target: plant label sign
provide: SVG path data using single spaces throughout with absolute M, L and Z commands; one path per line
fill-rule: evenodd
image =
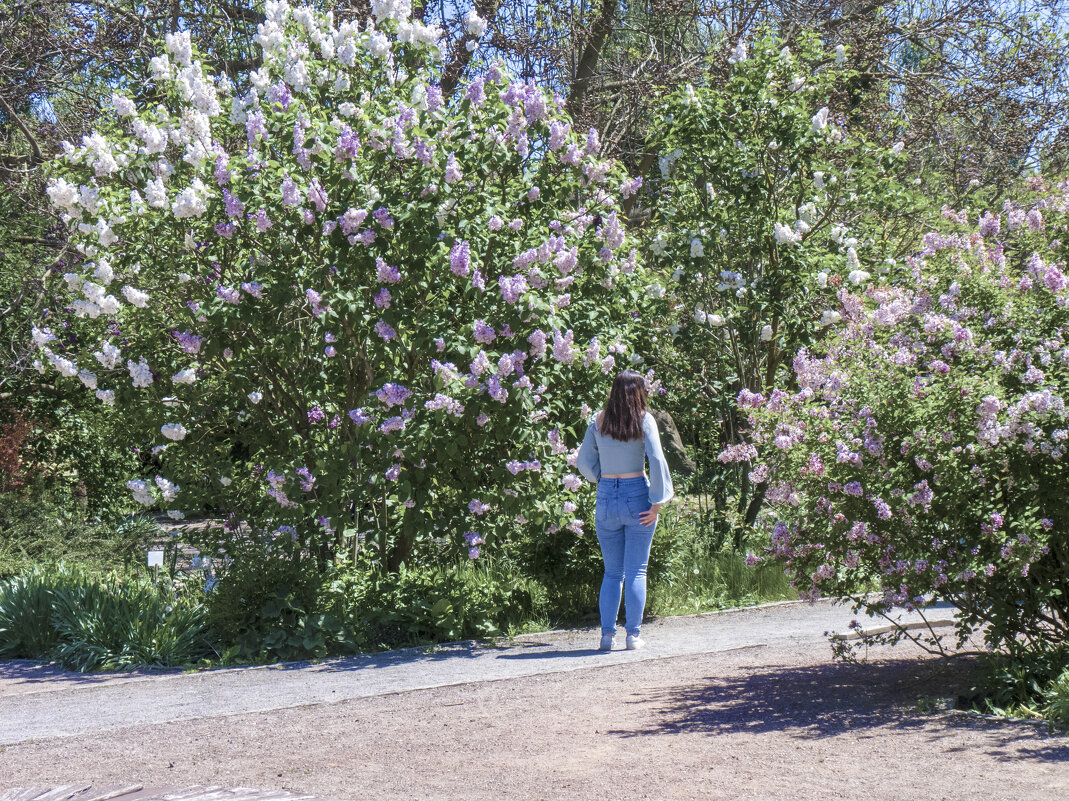
M 162 550 L 149 550 L 147 553 L 147 563 L 148 567 L 159 567 L 163 565 L 164 551 Z

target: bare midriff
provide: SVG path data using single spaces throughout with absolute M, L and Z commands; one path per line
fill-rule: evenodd
M 641 477 L 645 475 L 644 471 L 636 471 L 638 472 L 633 472 L 621 474 L 603 474 L 601 478 L 628 478 Z

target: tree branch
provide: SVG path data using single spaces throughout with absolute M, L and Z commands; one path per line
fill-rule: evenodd
M 10 118 L 20 130 L 29 142 L 33 155 L 31 164 L 35 165 L 41 163 L 45 160 L 37 140 L 8 103 L 1 94 L 0 97 L 0 107 Z
M 591 31 L 591 35 L 578 64 L 570 86 L 566 105 L 574 114 L 576 107 L 581 105 L 589 86 L 590 79 L 594 76 L 604 43 L 610 33 L 617 9 L 617 0 L 602 0 L 601 12 Z
M 475 38 L 466 33 L 455 42 L 449 61 L 443 70 L 440 86 L 443 93 L 446 97 L 451 96 L 456 89 L 463 73 L 471 59 L 473 51 L 467 49 L 466 44 L 470 41 L 475 41 Z M 476 0 L 474 4 L 474 10 L 494 28 L 494 23 L 502 0 Z

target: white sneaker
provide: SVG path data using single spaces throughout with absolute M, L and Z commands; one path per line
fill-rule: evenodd
M 637 635 L 631 635 L 629 634 L 626 639 L 626 650 L 637 650 L 645 647 L 645 642 Z
M 604 634 L 601 638 L 599 649 L 601 651 L 611 651 L 615 643 L 615 639 L 613 635 L 608 634 Z

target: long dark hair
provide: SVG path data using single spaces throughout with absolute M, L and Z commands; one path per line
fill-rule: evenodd
M 647 409 L 647 394 L 644 376 L 632 370 L 624 370 L 617 375 L 611 388 L 599 431 L 603 434 L 622 441 L 628 441 L 643 438 L 642 420 Z

